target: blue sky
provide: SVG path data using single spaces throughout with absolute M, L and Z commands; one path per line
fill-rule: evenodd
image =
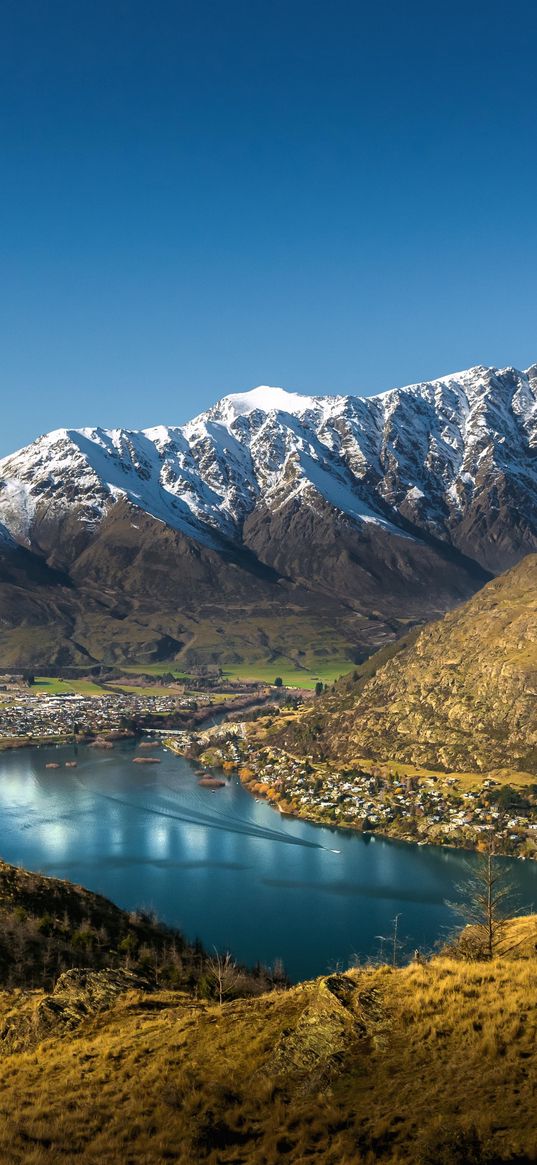
M 63 425 L 180 423 L 228 392 L 267 382 L 306 392 L 375 391 L 479 363 L 525 366 L 537 360 L 537 69 L 537 7 L 534 3 L 444 0 L 323 0 L 3 0 L 0 16 L 0 382 L 2 401 L 1 453 L 9 452 L 45 430 Z

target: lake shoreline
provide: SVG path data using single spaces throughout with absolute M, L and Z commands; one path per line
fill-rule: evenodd
M 342 833 L 368 837 L 377 837 L 419 847 L 434 847 L 457 852 L 474 853 L 481 852 L 479 844 L 466 844 L 460 841 L 445 840 L 441 837 L 431 837 L 426 834 L 418 837 L 385 828 L 365 829 L 352 822 L 328 821 L 322 816 L 315 813 L 311 806 L 298 810 L 289 808 L 283 800 L 255 775 L 246 775 L 247 766 L 236 763 L 227 762 L 229 769 L 216 762 L 202 761 L 204 767 L 216 773 L 223 772 L 228 776 L 232 774 L 237 776 L 242 786 L 255 798 L 260 798 L 278 811 L 279 815 L 290 820 L 303 821 L 319 827 L 332 829 Z M 537 862 L 537 851 L 529 855 L 509 852 L 501 848 L 496 851 L 499 856 L 522 862 Z M 164 746 L 176 755 L 188 756 L 181 743 L 173 739 L 164 741 Z
M 474 865 L 477 855 L 431 846 L 419 847 L 377 834 L 364 834 L 319 823 L 274 814 L 266 799 L 254 796 L 233 773 L 219 789 L 199 785 L 201 764 L 159 747 L 160 765 L 136 766 L 131 761 L 139 752 L 139 740 L 120 740 L 111 751 L 80 745 L 74 774 L 63 764 L 74 756 L 71 746 L 15 750 L 1 755 L 0 806 L 3 822 L 2 854 L 5 862 L 89 888 L 128 911 L 142 908 L 193 939 L 197 934 L 206 949 L 231 950 L 244 965 L 281 958 L 293 982 L 325 972 L 337 964 L 375 955 L 379 936 L 389 933 L 394 915 L 402 913 L 408 949 L 430 950 L 453 923 L 446 902 L 454 899 L 456 885 L 465 878 L 466 860 Z M 535 900 L 535 865 L 512 862 L 509 869 L 523 907 Z M 57 768 L 47 770 L 48 761 L 60 762 Z
M 378 837 L 387 841 L 420 847 L 429 847 L 440 848 L 457 852 L 474 853 L 481 852 L 478 847 L 447 842 L 438 839 L 420 838 L 411 837 L 384 830 L 364 830 L 349 822 L 340 823 L 327 821 L 311 813 L 294 811 L 282 808 L 282 803 L 267 795 L 255 782 L 244 779 L 237 774 L 242 786 L 253 796 L 261 797 L 277 811 L 281 817 L 291 820 L 305 821 L 318 827 L 332 829 L 339 833 L 349 833 L 363 837 L 372 838 Z M 534 858 L 523 855 L 503 853 L 500 849 L 496 855 L 513 861 L 526 862 L 537 861 L 537 854 Z
M 382 830 L 364 830 L 351 823 L 328 822 L 322 818 L 311 813 L 293 811 L 282 807 L 282 803 L 276 800 L 259 787 L 258 783 L 241 777 L 239 773 L 234 773 L 244 789 L 255 799 L 260 797 L 283 818 L 290 820 L 303 821 L 314 826 L 331 830 L 337 833 L 357 835 L 366 838 L 381 838 L 385 840 L 418 847 L 425 846 L 469 853 L 479 852 L 477 847 L 452 843 L 443 842 L 436 839 L 418 839 Z M 4 752 L 16 752 L 28 749 L 39 749 L 85 745 L 90 746 L 99 739 L 108 740 L 109 734 L 87 734 L 74 740 L 68 737 L 57 737 L 29 739 L 15 738 L 8 741 L 0 740 L 0 754 Z M 156 733 L 160 736 L 165 730 L 154 728 L 143 728 L 139 731 L 126 731 L 109 742 L 113 745 L 133 740 L 141 740 Z M 185 756 L 183 752 L 171 746 L 172 742 L 161 740 L 162 746 L 174 755 Z M 533 860 L 520 855 L 504 854 L 500 851 L 498 855 L 514 860 L 520 861 Z M 217 765 L 203 765 L 213 773 L 223 773 L 222 768 Z

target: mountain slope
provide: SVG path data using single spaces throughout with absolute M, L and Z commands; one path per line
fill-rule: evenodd
M 289 747 L 305 747 L 314 727 L 316 747 L 334 756 L 360 756 L 402 761 L 449 770 L 487 770 L 502 766 L 537 772 L 537 555 L 528 555 L 521 563 L 490 583 L 465 604 L 410 638 L 410 642 L 385 662 L 382 656 L 368 660 L 369 677 L 357 674 L 339 682 L 286 736 Z
M 268 387 L 230 396 L 185 426 L 140 431 L 91 429 L 54 431 L 0 462 L 0 523 L 3 559 L 19 547 L 27 551 L 28 625 L 36 602 L 43 614 L 45 651 L 56 641 L 58 657 L 110 659 L 132 658 L 231 659 L 242 654 L 288 655 L 298 662 L 307 642 L 312 656 L 326 652 L 357 660 L 396 634 L 402 624 L 433 617 L 475 591 L 488 576 L 537 548 L 537 365 L 525 372 L 481 368 L 372 397 L 306 397 Z M 0 645 L 12 662 L 28 662 L 28 639 L 9 615 L 9 603 L 0 631 Z M 34 577 L 38 560 L 67 581 L 60 618 L 50 595 Z M 277 627 L 282 611 L 295 608 L 304 629 L 293 651 L 292 636 Z M 4 600 L 0 568 L 0 607 Z

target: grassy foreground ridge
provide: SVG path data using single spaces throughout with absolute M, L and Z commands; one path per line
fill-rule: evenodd
M 155 1165 L 166 1162 L 242 1165 L 319 1162 L 325 1165 L 479 1165 L 536 1160 L 537 919 L 533 915 L 511 921 L 496 957 L 489 961 L 467 960 L 456 945 L 435 958 L 403 967 L 365 965 L 286 989 L 235 975 L 224 983 L 221 1004 L 208 961 L 201 975 L 195 948 L 183 946 L 174 988 L 162 961 L 140 953 L 140 941 L 149 948 L 147 929 L 159 925 L 129 916 L 97 896 L 65 883 L 1 866 L 5 932 L 10 913 L 27 924 L 33 910 L 47 908 L 47 936 L 33 935 L 39 951 L 56 949 L 57 928 L 95 929 L 101 917 L 101 959 L 83 944 L 78 950 L 84 967 L 61 973 L 52 990 L 16 986 L 0 990 L 0 1111 L 0 1160 L 11 1165 L 51 1165 L 60 1161 L 79 1161 L 94 1165 Z M 18 955 L 16 944 L 1 971 L 5 985 Z M 146 926 L 146 933 L 124 942 L 135 926 Z

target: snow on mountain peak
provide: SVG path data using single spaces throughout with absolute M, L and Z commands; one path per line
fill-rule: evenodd
M 181 427 L 154 426 L 143 431 L 92 429 L 58 429 L 0 462 L 0 523 L 25 545 L 38 515 L 76 507 L 79 520 L 94 528 L 119 497 L 203 543 L 215 539 L 240 540 L 245 521 L 259 509 L 279 508 L 291 501 L 314 507 L 319 496 L 354 522 L 398 525 L 401 536 L 411 525 L 445 541 L 453 541 L 460 521 L 467 521 L 490 491 L 523 489 L 522 508 L 537 512 L 537 379 L 535 366 L 526 373 L 478 366 L 469 370 L 374 396 L 309 396 L 266 385 L 226 396 L 206 412 Z
M 274 411 L 279 411 L 294 414 L 301 414 L 316 407 L 321 398 L 312 397 L 288 391 L 280 387 L 264 386 L 258 386 L 246 392 L 227 395 L 219 403 L 216 408 L 226 413 L 226 420 L 247 415 L 256 410 L 260 410 L 266 413 Z

